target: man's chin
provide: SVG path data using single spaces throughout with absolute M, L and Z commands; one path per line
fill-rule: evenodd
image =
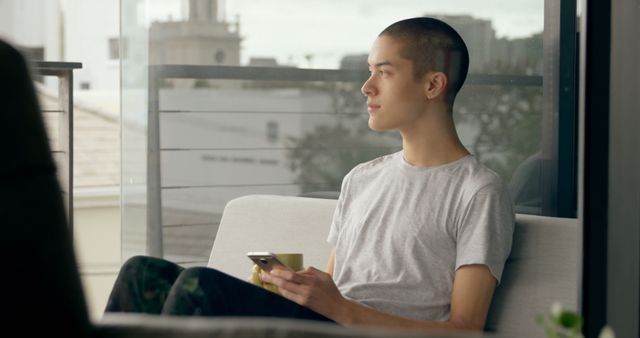
M 373 131 L 381 132 L 390 130 L 390 129 L 379 123 L 377 123 L 370 118 L 368 122 L 369 129 L 370 129 Z

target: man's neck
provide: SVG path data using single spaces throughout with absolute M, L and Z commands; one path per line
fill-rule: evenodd
M 410 164 L 417 167 L 428 167 L 446 164 L 460 159 L 470 154 L 469 151 L 463 146 L 457 134 L 452 117 L 449 112 L 443 112 L 439 114 L 430 114 L 410 128 L 401 131 L 403 142 L 404 159 Z

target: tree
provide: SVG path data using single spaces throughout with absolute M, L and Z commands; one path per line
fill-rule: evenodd
M 316 127 L 313 132 L 308 133 L 300 138 L 289 138 L 290 145 L 287 157 L 290 162 L 290 169 L 294 172 L 298 172 L 297 183 L 301 184 L 303 192 L 318 190 L 340 191 L 342 178 L 356 165 L 370 160 L 398 149 L 398 147 L 389 146 L 378 140 L 373 140 L 340 124 L 335 125 L 321 125 Z
M 465 85 L 458 98 L 454 107 L 454 115 L 460 124 L 469 125 L 476 133 L 470 146 L 472 153 L 480 160 L 499 174 L 508 183 L 516 168 L 525 160 L 540 150 L 542 133 L 542 120 L 543 102 L 542 87 L 536 86 L 522 86 L 505 83 L 504 85 Z M 532 57 L 518 64 L 510 64 L 497 62 L 483 69 L 481 73 L 492 74 L 501 74 L 524 75 L 530 72 L 537 59 Z
M 400 149 L 401 145 L 398 134 L 392 133 L 379 133 L 370 131 L 367 124 L 368 115 L 364 110 L 366 105 L 360 90 L 360 83 L 327 83 L 315 89 L 329 92 L 333 101 L 331 105 L 336 119 L 330 124 L 318 125 L 310 132 L 299 138 L 288 138 L 289 143 L 287 157 L 290 163 L 290 169 L 298 174 L 296 182 L 301 184 L 303 192 L 318 190 L 340 191 L 342 178 L 356 165 Z

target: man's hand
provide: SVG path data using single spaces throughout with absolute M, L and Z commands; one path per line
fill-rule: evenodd
M 342 305 L 347 301 L 340 293 L 332 278 L 329 274 L 316 269 L 312 267 L 310 267 L 300 272 L 294 272 L 282 269 L 274 269 L 269 273 L 262 274 L 261 278 L 263 282 L 272 284 L 277 286 L 281 295 L 286 298 L 329 318 L 335 318 L 339 316 L 339 311 L 345 308 Z
M 378 326 L 428 330 L 439 329 L 472 330 L 481 332 L 484 327 L 486 317 L 496 283 L 495 279 L 485 265 L 467 265 L 458 269 L 454 279 L 450 317 L 448 321 L 415 320 L 385 313 L 348 300 L 341 295 L 329 274 L 312 268 L 297 273 L 280 269 L 273 269 L 270 274 L 263 274 L 261 278 L 263 282 L 276 285 L 283 296 L 299 304 L 307 307 L 345 326 Z
M 466 265 L 459 268 L 456 272 L 453 285 L 450 317 L 448 321 L 415 320 L 388 314 L 348 300 L 341 295 L 330 274 L 323 272 L 311 267 L 301 272 L 294 272 L 281 269 L 273 269 L 269 274 L 265 273 L 261 275 L 261 280 L 266 283 L 274 284 L 278 287 L 281 295 L 345 326 L 378 326 L 426 330 L 441 329 L 472 330 L 481 332 L 484 327 L 486 318 L 496 284 L 495 279 L 486 265 Z M 333 271 L 335 256 L 335 248 L 329 260 L 327 271 Z

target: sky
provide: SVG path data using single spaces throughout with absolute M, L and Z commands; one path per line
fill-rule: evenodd
M 497 36 L 510 38 L 525 37 L 543 30 L 544 0 L 378 0 L 223 0 L 220 5 L 220 16 L 231 22 L 240 21 L 240 33 L 243 39 L 241 52 L 243 65 L 247 63 L 250 57 L 275 57 L 280 63 L 312 68 L 337 68 L 341 57 L 347 54 L 366 54 L 378 33 L 391 23 L 404 18 L 433 14 L 468 15 L 478 18 L 491 20 Z M 140 10 L 148 21 L 158 20 L 165 21 L 170 17 L 175 21 L 186 15 L 181 0 L 147 0 Z

